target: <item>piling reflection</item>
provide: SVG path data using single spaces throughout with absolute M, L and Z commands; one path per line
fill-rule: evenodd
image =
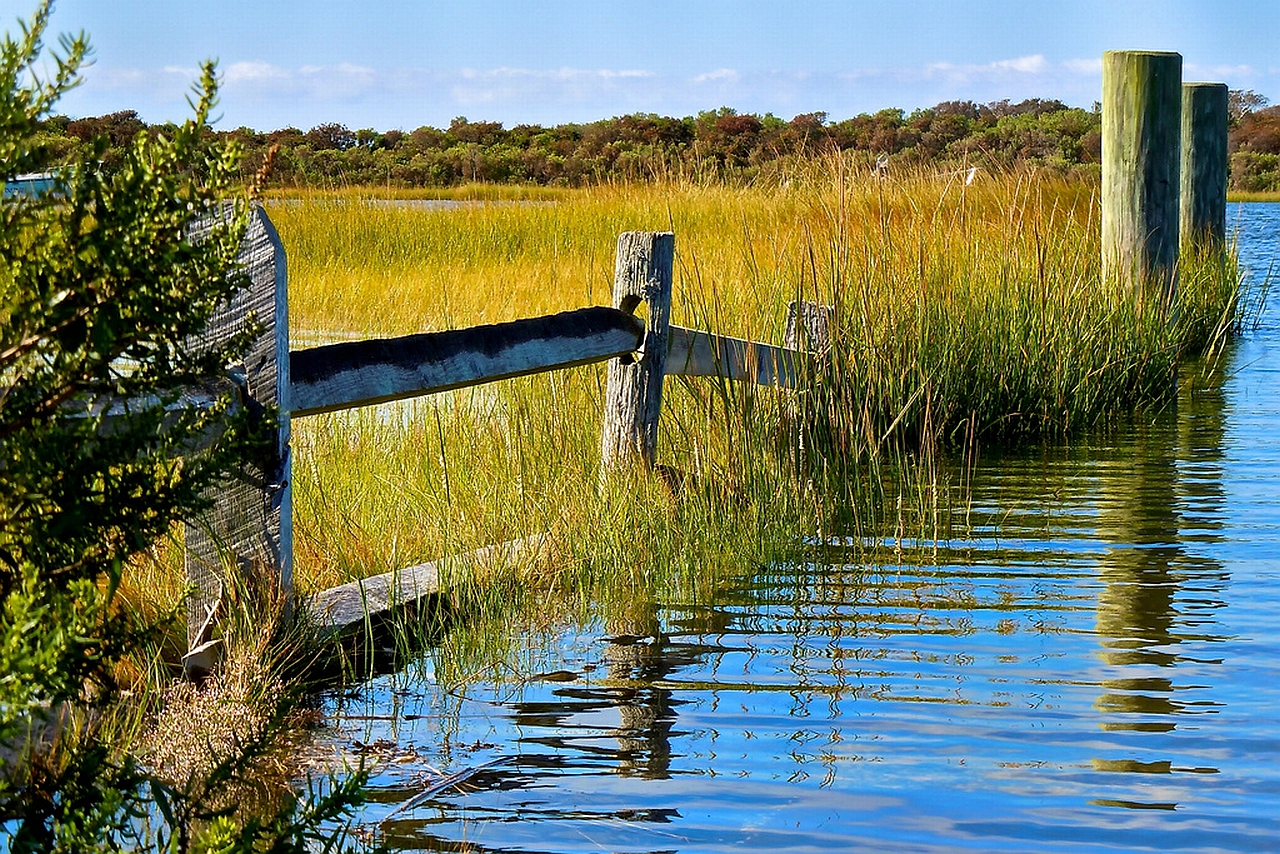
M 1105 716 L 1100 728 L 1111 733 L 1171 733 L 1186 722 L 1184 716 L 1216 711 L 1213 699 L 1188 699 L 1196 687 L 1179 678 L 1178 666 L 1186 660 L 1179 648 L 1188 640 L 1214 640 L 1205 630 L 1221 597 L 1224 570 L 1200 545 L 1218 539 L 1224 502 L 1222 459 L 1224 436 L 1224 402 L 1220 392 L 1184 391 L 1174 412 L 1123 432 L 1104 454 L 1096 536 L 1106 545 L 1099 562 L 1100 589 L 1097 605 L 1096 630 L 1109 675 L 1100 682 L 1103 692 L 1094 705 Z M 1164 775 L 1179 770 L 1167 759 L 1097 758 L 1092 763 L 1095 770 Z M 1122 742 L 1131 751 L 1152 745 Z
M 607 685 L 617 699 L 617 709 L 620 721 L 613 734 L 618 744 L 618 773 L 625 776 L 637 776 L 648 779 L 664 779 L 670 775 L 672 730 L 675 718 L 672 692 L 659 684 L 682 666 L 673 654 L 655 603 L 646 603 L 635 613 L 610 621 L 604 659 L 607 665 Z

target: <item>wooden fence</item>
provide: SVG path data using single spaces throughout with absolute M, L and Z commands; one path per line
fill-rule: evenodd
M 289 595 L 292 575 L 289 433 L 292 418 L 403 399 L 540 372 L 610 360 L 601 439 L 603 471 L 631 464 L 653 465 L 665 376 L 715 377 L 793 388 L 801 375 L 801 360 L 829 340 L 825 327 L 828 311 L 808 303 L 793 303 L 785 347 L 670 325 L 674 248 L 672 233 L 625 232 L 618 239 L 613 305 L 463 329 L 338 343 L 296 350 L 288 348 L 286 256 L 265 211 L 254 210 L 241 253 L 251 284 L 213 323 L 205 335 L 213 341 L 241 327 L 253 314 L 264 330 L 244 356 L 241 382 L 248 399 L 279 410 L 272 472 L 248 471 L 218 491 L 213 512 L 186 527 L 187 571 L 193 590 L 188 611 L 188 669 L 206 670 L 218 659 L 219 641 L 213 636 L 225 590 L 236 581 L 227 574 L 265 573 Z M 364 623 L 369 614 L 418 599 L 439 589 L 436 564 L 423 564 L 319 593 L 312 604 L 322 626 L 335 632 Z M 489 548 L 471 557 L 487 557 L 531 546 L 538 538 Z M 636 313 L 643 307 L 647 322 Z

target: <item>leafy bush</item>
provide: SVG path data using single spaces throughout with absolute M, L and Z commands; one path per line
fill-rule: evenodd
M 158 631 L 121 605 L 116 593 L 125 564 L 181 520 L 203 509 L 203 495 L 252 453 L 256 433 L 247 417 L 232 414 L 232 392 L 216 392 L 248 334 L 207 350 L 191 343 L 244 279 L 235 262 L 249 206 L 225 197 L 239 170 L 236 144 L 207 140 L 207 120 L 216 100 L 215 68 L 206 62 L 192 101 L 195 115 L 182 125 L 111 141 L 100 132 L 90 136 L 73 163 L 57 171 L 57 191 L 33 197 L 6 196 L 0 209 L 0 647 L 0 831 L 10 852 L 145 849 L 185 850 L 212 839 L 224 850 L 302 850 L 320 825 L 341 816 L 356 795 L 359 774 L 308 804 L 287 803 L 264 818 L 224 809 L 215 814 L 198 796 L 237 774 L 272 735 L 269 727 L 195 784 L 176 790 L 131 755 L 116 733 L 135 706 L 118 683 L 122 662 L 147 657 L 147 645 Z M 41 42 L 51 10 L 45 0 L 15 38 L 0 43 L 0 177 L 6 181 L 40 164 L 43 121 L 59 97 L 75 84 L 89 46 L 84 36 L 66 37 L 44 65 Z M 179 388 L 210 387 L 215 403 L 204 410 L 177 405 Z M 197 240 L 192 226 L 199 217 L 213 222 Z M 103 155 L 113 143 L 119 156 L 108 166 Z

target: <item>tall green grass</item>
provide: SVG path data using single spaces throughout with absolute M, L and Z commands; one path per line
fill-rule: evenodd
M 296 579 L 311 589 L 534 533 L 549 532 L 558 554 L 522 578 L 453 579 L 461 598 L 495 607 L 532 595 L 568 601 L 627 600 L 639 589 L 695 592 L 722 571 L 744 571 L 799 554 L 807 538 L 850 533 L 863 538 L 959 536 L 949 509 L 957 499 L 953 461 L 980 444 L 1056 436 L 1171 400 L 1179 362 L 1228 338 L 1239 321 L 1241 284 L 1232 264 L 1187 258 L 1173 314 L 1101 285 L 1097 187 L 1024 172 L 981 177 L 967 186 L 959 175 L 901 174 L 882 180 L 834 161 L 824 169 L 786 175 L 767 189 L 675 183 L 600 187 L 564 195 L 551 205 L 491 204 L 452 210 L 420 210 L 349 197 L 280 199 L 268 208 L 289 252 L 291 321 L 296 337 L 397 334 L 497 321 L 610 301 L 615 237 L 623 230 L 674 230 L 678 246 L 674 323 L 768 341 L 780 341 L 788 302 L 801 297 L 835 305 L 835 349 L 811 390 L 797 394 L 718 381 L 667 379 L 657 475 L 636 472 L 602 483 L 597 469 L 604 367 L 579 368 L 368 410 L 295 421 Z

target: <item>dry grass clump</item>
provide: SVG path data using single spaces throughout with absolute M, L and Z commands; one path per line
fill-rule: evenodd
M 316 721 L 316 712 L 297 703 L 307 688 L 310 664 L 321 653 L 304 622 L 290 611 L 280 590 L 273 584 L 240 577 L 224 595 L 220 627 L 222 662 L 210 673 L 196 680 L 172 679 L 153 697 L 151 722 L 139 737 L 135 755 L 169 785 L 194 796 L 191 800 L 205 808 L 232 808 L 253 812 L 287 797 L 299 771 L 292 755 Z M 153 676 L 152 687 L 161 682 Z
M 286 690 L 278 676 L 263 674 L 260 662 L 245 653 L 231 656 L 219 670 L 201 682 L 175 681 L 163 695 L 160 711 L 153 726 L 144 737 L 139 754 L 161 778 L 178 788 L 184 790 L 196 782 L 210 779 L 218 768 L 243 761 L 247 752 L 260 750 L 260 743 L 272 731 Z M 255 770 L 275 779 L 287 779 L 291 772 L 275 754 L 258 757 Z

